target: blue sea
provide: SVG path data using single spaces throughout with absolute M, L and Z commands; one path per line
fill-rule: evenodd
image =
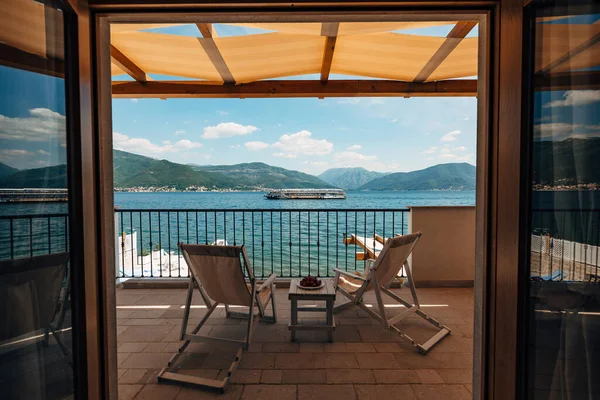
M 346 200 L 265 200 L 263 192 L 178 192 L 156 193 L 115 193 L 115 207 L 126 209 L 266 209 L 367 209 L 392 209 L 405 208 L 410 206 L 451 205 L 475 205 L 475 191 L 406 191 L 370 192 L 348 191 Z

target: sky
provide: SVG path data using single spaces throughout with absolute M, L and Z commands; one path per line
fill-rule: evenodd
M 477 98 L 443 97 L 415 97 L 407 98 L 249 99 L 113 99 L 113 136 L 114 148 L 177 163 L 210 164 L 232 164 L 257 161 L 314 174 L 336 167 L 363 167 L 369 170 L 386 172 L 411 171 L 442 163 L 455 162 L 475 163 Z M 66 159 L 65 132 L 64 83 L 59 79 L 0 66 L 0 162 L 21 169 L 49 166 L 64 163 Z M 600 90 L 571 90 L 536 93 L 534 139 L 539 140 L 562 140 L 568 137 L 600 136 Z M 444 36 L 450 31 L 451 25 L 402 32 Z M 226 30 L 216 28 L 220 36 L 257 32 L 236 26 Z M 193 34 L 180 27 L 172 34 Z M 335 75 L 330 79 L 343 78 Z

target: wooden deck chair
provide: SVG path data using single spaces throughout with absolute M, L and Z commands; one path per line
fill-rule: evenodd
M 392 238 L 387 240 L 381 251 L 376 259 L 368 261 L 364 272 L 350 272 L 334 269 L 335 273 L 334 283 L 336 290 L 349 300 L 349 302 L 336 306 L 333 311 L 337 311 L 352 305 L 356 305 L 381 322 L 385 328 L 397 333 L 409 341 L 420 353 L 425 354 L 435 345 L 450 333 L 450 329 L 428 315 L 421 309 L 412 277 L 412 272 L 408 260 L 412 251 L 422 234 L 418 232 L 411 234 Z M 395 326 L 396 322 L 414 314 L 418 315 L 440 330 L 423 344 L 419 344 L 404 332 Z M 407 286 L 411 289 L 412 303 L 393 293 L 389 288 L 403 266 L 408 279 Z M 397 302 L 404 305 L 407 309 L 392 317 L 388 317 L 382 300 L 382 292 Z M 377 310 L 372 310 L 363 303 L 363 296 L 370 291 L 375 291 Z
M 43 352 L 40 346 L 47 347 L 51 336 L 56 342 L 68 364 L 72 367 L 72 360 L 71 353 L 61 338 L 62 323 L 66 309 L 65 300 L 61 301 L 63 285 L 69 286 L 69 253 L 57 253 L 39 256 L 0 261 L 0 358 L 5 354 L 15 351 L 34 342 L 40 356 L 34 361 L 39 364 L 40 380 L 44 378 Z M 60 325 L 53 324 L 58 312 Z
M 263 321 L 276 323 L 276 312 L 274 294 L 274 282 L 276 275 L 272 274 L 260 286 L 255 278 L 244 246 L 189 245 L 181 243 L 179 247 L 187 264 L 190 277 L 184 314 L 181 330 L 180 339 L 185 341 L 163 370 L 158 375 L 158 380 L 167 380 L 187 383 L 223 391 L 227 385 L 232 374 L 239 364 L 243 350 L 247 350 L 250 346 L 255 318 L 259 317 Z M 191 342 L 210 342 L 212 341 L 235 343 L 242 345 L 236 358 L 229 369 L 227 376 L 222 380 L 205 379 L 171 372 L 169 371 Z M 246 335 L 243 341 L 197 334 L 220 303 L 225 306 L 227 318 L 243 318 L 248 320 Z M 188 323 L 194 288 L 197 288 L 207 308 L 207 312 L 200 322 L 191 332 L 187 332 Z M 232 312 L 229 310 L 229 306 L 239 306 L 248 307 L 249 313 Z M 272 309 L 272 316 L 266 316 L 265 312 L 270 301 Z M 255 313 L 255 306 L 258 310 L 258 314 Z

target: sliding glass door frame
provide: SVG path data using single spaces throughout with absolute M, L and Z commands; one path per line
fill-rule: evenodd
M 455 1 L 447 4 L 425 1 L 373 3 L 353 1 L 337 2 L 334 8 L 330 3 L 316 1 L 291 3 L 273 1 L 256 5 L 244 2 L 226 4 L 183 0 L 174 5 L 154 0 L 90 0 L 94 20 L 93 33 L 96 95 L 93 104 L 97 106 L 96 123 L 99 149 L 95 166 L 103 178 L 98 196 L 99 230 L 104 236 L 98 240 L 102 243 L 103 271 L 104 289 L 105 329 L 114 329 L 115 319 L 105 311 L 115 304 L 109 289 L 115 261 L 108 258 L 114 249 L 112 207 L 113 203 L 112 184 L 112 137 L 109 34 L 109 22 L 173 21 L 183 16 L 214 21 L 221 17 L 241 19 L 248 16 L 295 17 L 303 14 L 329 17 L 334 16 L 365 15 L 374 18 L 393 15 L 409 17 L 450 13 L 480 15 L 480 46 L 478 96 L 476 254 L 473 398 L 506 399 L 518 397 L 519 377 L 522 371 L 519 359 L 520 329 L 519 320 L 522 298 L 519 294 L 520 273 L 526 246 L 523 224 L 526 218 L 521 200 L 528 180 L 523 175 L 523 166 L 527 159 L 523 152 L 525 140 L 522 134 L 523 52 L 523 16 L 525 0 Z M 109 360 L 113 370 L 116 375 L 116 360 Z

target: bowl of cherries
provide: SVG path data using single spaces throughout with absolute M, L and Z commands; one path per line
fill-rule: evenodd
M 313 290 L 321 288 L 324 286 L 324 282 L 316 277 L 312 276 L 307 276 L 302 279 L 298 284 L 299 288 Z

